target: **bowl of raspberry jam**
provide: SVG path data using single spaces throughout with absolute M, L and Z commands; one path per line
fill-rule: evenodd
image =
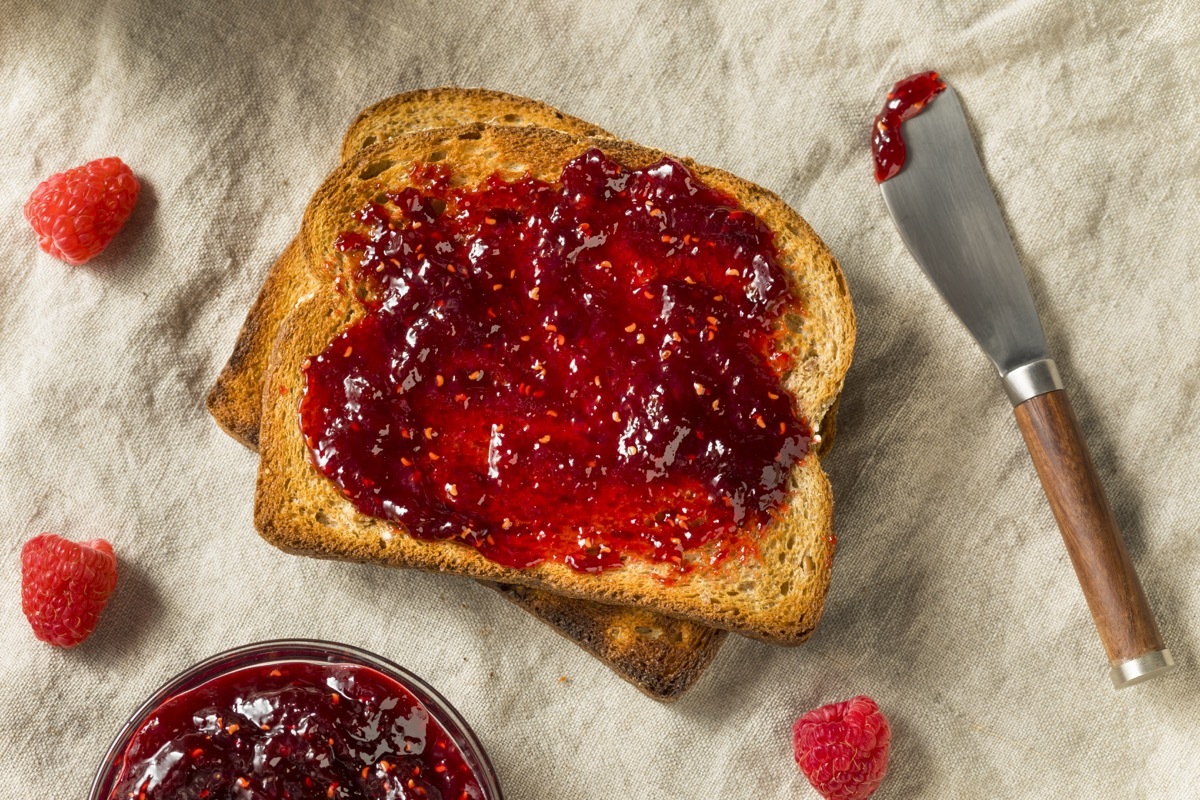
M 456 710 L 430 686 L 406 670 L 371 653 L 343 644 L 304 640 L 277 640 L 243 646 L 217 655 L 190 667 L 157 690 L 125 723 L 103 759 L 92 786 L 89 800 L 219 800 L 232 797 L 264 800 L 503 800 L 499 783 L 479 740 Z

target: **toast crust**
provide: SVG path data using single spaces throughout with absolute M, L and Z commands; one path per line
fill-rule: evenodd
M 814 451 L 793 469 L 790 498 L 759 540 L 759 560 L 741 564 L 730 558 L 716 566 L 674 577 L 666 566 L 638 560 L 598 574 L 583 574 L 549 561 L 521 571 L 500 566 L 466 545 L 450 541 L 420 541 L 388 522 L 359 514 L 330 482 L 312 468 L 295 417 L 304 386 L 301 364 L 362 314 L 362 308 L 325 282 L 312 297 L 300 303 L 284 322 L 268 367 L 263 396 L 262 455 L 256 499 L 256 524 L 264 538 L 283 549 L 303 554 L 459 573 L 486 580 L 523 585 L 599 602 L 633 605 L 783 644 L 799 644 L 810 635 L 822 613 L 834 548 L 831 489 Z M 310 269 L 341 271 L 341 256 L 331 245 L 351 213 L 382 190 L 409 186 L 408 165 L 415 161 L 444 160 L 458 178 L 471 185 L 496 172 L 514 176 L 525 173 L 555 183 L 565 162 L 594 146 L 629 168 L 643 168 L 666 154 L 625 141 L 579 137 L 541 128 L 510 128 L 475 124 L 420 133 L 371 146 L 334 171 L 318 190 L 305 212 L 300 239 Z M 774 231 L 781 262 L 805 313 L 787 316 L 785 348 L 794 355 L 795 366 L 782 380 L 803 416 L 817 432 L 841 389 L 853 348 L 856 323 L 846 284 L 836 261 L 808 225 L 774 194 L 720 170 L 681 160 L 701 181 L 734 197 Z
M 658 702 L 672 702 L 694 684 L 720 649 L 726 633 L 686 621 L 634 609 L 594 603 L 521 587 L 485 583 L 606 664 L 615 673 Z M 208 396 L 208 409 L 221 428 L 250 449 L 258 450 L 263 377 L 280 324 L 297 302 L 317 287 L 294 239 L 271 267 L 239 333 L 233 352 Z M 489 119 L 513 125 L 535 124 L 581 134 L 610 136 L 602 129 L 533 100 L 490 90 L 448 87 L 403 93 L 379 102 L 358 115 L 342 143 L 343 161 L 358 151 L 357 137 L 368 128 L 390 139 L 419 129 Z
M 565 113 L 536 100 L 493 90 L 478 88 L 439 87 L 409 92 L 384 99 L 363 110 L 350 125 L 343 139 L 340 152 L 340 161 L 348 161 L 366 147 L 389 141 L 397 136 L 425 129 L 451 127 L 469 122 L 477 122 L 509 127 L 538 126 L 577 135 L 615 138 L 600 127 Z

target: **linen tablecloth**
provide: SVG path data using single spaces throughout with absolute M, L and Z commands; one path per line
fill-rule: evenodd
M 1200 22 L 1195 4 L 1028 2 L 531 3 L 419 2 L 395 3 L 5 2 L 0 7 L 0 798 L 82 797 L 114 730 L 150 691 L 181 668 L 228 646 L 282 636 L 327 638 L 367 647 L 424 675 L 473 722 L 512 798 L 813 797 L 790 757 L 790 723 L 807 708 L 864 692 L 877 699 L 895 728 L 890 773 L 877 797 L 1200 798 L 1200 538 L 1200 137 Z M 219 431 L 202 404 L 267 268 L 293 234 L 308 196 L 335 162 L 340 134 L 359 108 L 398 91 L 446 84 L 490 87 L 535 97 L 637 141 L 729 170 L 776 191 L 813 224 L 843 265 L 858 312 L 859 338 L 830 459 L 840 545 L 824 622 L 806 646 L 788 650 L 733 637 L 698 686 L 673 707 L 650 701 L 540 623 L 469 580 L 289 557 L 259 540 L 250 522 L 256 457 Z M 1118 694 L 1109 687 L 1104 657 L 1052 518 L 993 370 L 905 253 L 871 177 L 868 124 L 893 80 L 937 67 L 960 92 L 1095 459 L 1179 670 L 1168 678 Z M 34 641 L 19 607 L 19 547 L 38 531 L 111 539 L 120 557 L 120 585 L 93 638 L 72 652 Z M 126 229 L 94 263 L 73 269 L 40 253 L 20 211 L 25 197 L 49 173 L 117 154 L 143 179 L 143 195 Z

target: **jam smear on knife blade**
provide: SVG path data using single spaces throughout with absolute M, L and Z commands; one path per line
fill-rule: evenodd
M 934 70 L 913 75 L 898 81 L 887 95 L 883 110 L 875 117 L 872 136 L 875 180 L 881 183 L 897 175 L 906 163 L 907 151 L 901 133 L 901 124 L 920 113 L 922 109 L 946 88 L 946 84 Z

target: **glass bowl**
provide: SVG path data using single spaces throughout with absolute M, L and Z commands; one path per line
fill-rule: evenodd
M 377 655 L 348 645 L 324 641 L 295 639 L 266 641 L 246 645 L 217 654 L 190 667 L 168 681 L 152 694 L 121 727 L 99 766 L 90 791 L 89 800 L 107 800 L 119 775 L 130 740 L 152 714 L 169 698 L 196 688 L 213 679 L 244 668 L 284 662 L 293 662 L 361 666 L 372 668 L 404 686 L 442 727 L 449 738 L 458 748 L 483 790 L 486 800 L 502 800 L 502 793 L 494 770 L 480 742 L 466 722 L 450 703 L 416 675 Z

